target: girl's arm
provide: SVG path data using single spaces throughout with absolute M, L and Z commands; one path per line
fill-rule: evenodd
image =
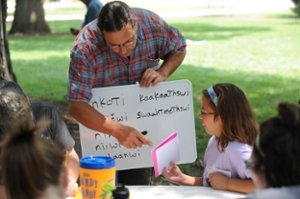
M 211 173 L 209 176 L 209 181 L 213 189 L 221 190 L 225 190 L 230 191 L 244 193 L 246 194 L 252 191 L 255 187 L 254 183 L 253 183 L 252 179 L 235 179 L 229 178 L 219 173 Z
M 188 186 L 203 186 L 203 178 L 201 177 L 195 177 L 183 174 L 183 177 L 180 183 L 178 183 L 179 185 Z
M 170 168 L 168 169 L 164 168 L 162 172 L 162 174 L 167 180 L 171 182 L 179 185 L 192 186 L 203 186 L 203 178 L 201 177 L 193 177 L 182 173 L 180 169 L 177 165 L 172 162 L 170 162 Z

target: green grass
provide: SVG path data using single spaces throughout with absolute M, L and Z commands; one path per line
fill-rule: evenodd
M 201 90 L 217 82 L 232 82 L 244 90 L 252 106 L 257 119 L 259 123 L 276 113 L 276 106 L 281 101 L 297 102 L 300 97 L 300 58 L 299 54 L 300 34 L 300 22 L 293 17 L 292 12 L 268 15 L 253 15 L 201 17 L 177 20 L 167 20 L 170 24 L 178 28 L 187 39 L 201 41 L 187 47 L 187 56 L 183 63 L 168 80 L 189 79 L 193 85 L 193 91 L 198 157 L 202 159 L 209 136 L 205 132 L 197 116 L 201 105 L 200 100 Z M 63 21 L 49 22 L 51 29 L 59 34 L 51 36 L 30 36 L 23 37 L 9 36 L 9 44 L 13 68 L 19 83 L 30 97 L 61 101 L 66 101 L 64 96 L 67 89 L 68 75 L 69 53 L 74 37 L 68 33 L 70 27 L 80 27 L 81 21 Z M 184 169 L 189 170 L 184 165 Z

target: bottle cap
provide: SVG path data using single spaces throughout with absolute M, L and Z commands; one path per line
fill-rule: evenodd
M 125 199 L 129 198 L 129 192 L 128 187 L 127 189 L 123 183 L 121 187 L 117 186 L 115 190 L 113 190 L 112 194 L 114 199 Z
M 111 157 L 107 156 L 88 156 L 80 159 L 80 166 L 81 168 L 90 169 L 106 169 L 110 168 L 115 167 L 116 163 L 115 164 L 115 159 Z

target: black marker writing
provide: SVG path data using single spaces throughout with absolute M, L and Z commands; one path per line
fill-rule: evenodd
M 173 106 L 169 108 L 163 109 L 164 108 L 160 109 L 156 109 L 152 111 L 144 112 L 140 112 L 142 111 L 137 112 L 137 116 L 136 119 L 144 118 L 148 117 L 152 117 L 160 115 L 166 115 L 175 113 L 188 111 L 190 108 L 189 106 L 185 107 L 176 105 L 177 106 Z
M 125 105 L 124 100 L 125 102 L 124 98 L 116 97 L 109 98 L 105 98 L 99 97 L 99 101 L 93 101 L 92 103 L 92 107 L 97 108 L 99 108 L 100 105 L 102 109 L 103 108 L 107 106 L 118 106 L 123 105 L 123 106 Z
M 101 151 L 103 150 L 112 149 L 121 148 L 121 147 L 120 143 L 116 142 L 114 143 L 102 142 L 95 146 L 96 151 L 101 150 Z
M 141 157 L 140 156 L 139 150 L 136 152 L 131 152 L 116 154 L 112 154 L 108 153 L 107 155 L 115 159 L 131 158 Z
M 153 94 L 149 95 L 144 95 L 140 94 L 139 97 L 139 99 L 140 103 L 148 101 L 156 100 L 156 101 L 163 98 L 178 97 L 189 96 L 189 91 L 172 90 L 168 90 L 165 92 L 154 92 Z

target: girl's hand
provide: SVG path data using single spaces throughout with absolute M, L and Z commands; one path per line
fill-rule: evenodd
M 228 184 L 229 178 L 217 172 L 213 173 L 212 172 L 209 176 L 209 180 L 210 184 L 213 189 L 222 190 L 228 190 Z
M 70 177 L 68 177 L 68 181 L 67 184 L 68 182 L 66 189 L 66 193 L 68 196 L 72 196 L 76 195 L 76 194 L 78 190 L 78 185 L 75 180 Z
M 168 169 L 164 168 L 162 174 L 167 180 L 173 183 L 178 184 L 182 184 L 183 178 L 183 174 L 177 165 L 172 162 L 170 162 L 170 168 Z

